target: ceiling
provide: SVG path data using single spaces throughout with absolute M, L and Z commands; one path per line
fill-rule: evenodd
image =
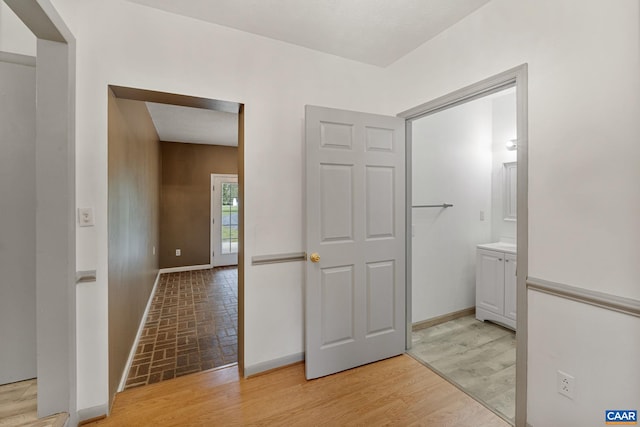
M 132 2 L 278 40 L 373 65 L 385 67 L 394 62 L 487 3 L 490 0 L 180 0 L 128 0 Z M 148 102 L 147 106 L 161 141 L 237 146 L 237 114 L 211 110 Z
M 384 67 L 389 65 L 484 5 L 490 0 L 179 0 L 128 0 L 144 5 L 301 46 L 365 63 Z
M 160 103 L 146 102 L 147 107 L 159 137 L 160 141 L 232 146 L 238 146 L 238 114 L 199 108 L 187 107 Z

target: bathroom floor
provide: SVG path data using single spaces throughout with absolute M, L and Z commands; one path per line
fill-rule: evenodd
M 62 427 L 66 425 L 68 418 L 68 413 L 62 413 L 53 415 L 39 419 L 37 415 L 37 379 L 32 379 L 8 384 L 0 385 L 0 427 Z
M 162 274 L 127 379 L 125 389 L 170 379 L 184 375 L 230 364 L 237 362 L 237 267 L 224 267 L 204 270 Z
M 514 332 L 489 322 L 477 321 L 474 316 L 467 316 L 431 327 L 413 332 L 412 347 L 410 354 L 452 382 L 502 416 L 513 423 L 515 414 L 515 375 L 516 341 Z

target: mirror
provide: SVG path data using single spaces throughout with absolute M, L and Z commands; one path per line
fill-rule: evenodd
M 509 162 L 503 164 L 503 186 L 504 190 L 503 211 L 503 216 L 505 221 L 516 221 L 517 207 L 517 162 Z

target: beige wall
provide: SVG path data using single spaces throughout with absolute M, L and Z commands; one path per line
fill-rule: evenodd
M 160 267 L 165 268 L 182 266 L 210 264 L 210 177 L 211 173 L 226 174 L 237 174 L 238 166 L 237 147 L 233 147 L 161 142 L 162 174 L 160 210 Z M 181 249 L 181 257 L 174 256 L 176 249 Z
M 111 402 L 116 391 L 158 271 L 158 256 L 153 254 L 153 247 L 158 248 L 160 159 L 158 137 L 144 102 L 118 99 L 109 90 L 108 109 L 108 262 L 109 281 L 108 285 L 109 329 L 109 398 Z

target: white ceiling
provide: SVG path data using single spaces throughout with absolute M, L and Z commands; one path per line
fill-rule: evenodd
M 279 40 L 373 65 L 387 66 L 413 50 L 488 2 L 490 0 L 179 0 L 128 0 L 133 2 Z
M 129 1 L 294 44 L 361 62 L 379 66 L 389 65 L 485 4 L 491 0 L 180 0 L 129 0 Z M 237 115 L 210 110 L 146 102 L 161 141 L 237 146 Z
M 146 102 L 146 104 L 159 137 L 160 141 L 232 146 L 238 146 L 238 114 L 205 109 L 188 107 L 165 104 Z

